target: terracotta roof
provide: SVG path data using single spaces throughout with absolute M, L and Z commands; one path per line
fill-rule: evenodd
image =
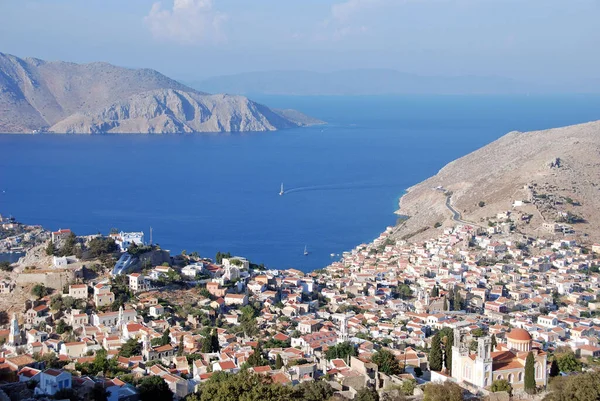
M 507 338 L 511 340 L 520 341 L 530 341 L 532 338 L 528 331 L 527 331 L 523 329 L 515 328 L 514 328 L 507 334 Z

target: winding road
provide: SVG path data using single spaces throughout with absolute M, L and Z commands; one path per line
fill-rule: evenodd
M 457 222 L 462 224 L 474 226 L 478 227 L 482 227 L 481 226 L 475 223 L 462 220 L 462 217 L 459 211 L 456 210 L 452 205 L 451 198 L 452 194 L 446 194 L 446 206 L 448 209 L 452 214 L 452 219 Z

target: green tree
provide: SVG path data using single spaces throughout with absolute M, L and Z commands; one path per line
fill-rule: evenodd
M 492 352 L 495 351 L 495 350 L 497 346 L 497 340 L 495 334 L 492 334 L 491 339 L 491 348 Z
M 525 391 L 531 394 L 536 391 L 535 372 L 535 365 L 534 367 L 535 362 L 534 357 L 532 352 L 529 352 L 527 356 L 525 365 L 524 388 Z
M 502 380 L 497 380 L 492 383 L 491 390 L 493 392 L 500 392 L 504 391 L 508 393 L 512 396 L 512 390 L 513 390 L 512 386 L 507 380 L 501 379 Z
M 557 360 L 558 366 L 561 372 L 567 373 L 576 372 L 580 372 L 582 368 L 582 363 L 578 360 L 573 352 L 570 351 L 558 356 Z
M 31 294 L 37 297 L 38 299 L 43 297 L 49 293 L 48 287 L 47 289 L 44 285 L 45 284 L 37 284 L 32 288 L 31 293 Z
M 75 248 L 77 241 L 77 239 L 75 233 L 71 232 L 67 237 L 62 247 L 61 246 L 60 255 L 62 256 L 66 256 L 73 255 L 75 252 Z
M 455 311 L 459 311 L 463 310 L 463 301 L 459 291 L 457 290 L 454 292 L 453 307 Z
M 366 387 L 365 387 L 360 390 L 359 390 L 354 398 L 355 401 L 379 401 L 379 397 L 378 393 L 374 390 L 370 388 Z
M 430 294 L 431 297 L 434 298 L 439 296 L 439 288 L 436 286 L 434 286 L 431 291 Z
M 173 401 L 173 394 L 166 383 L 163 378 L 157 375 L 154 375 L 143 378 L 141 382 L 139 387 L 140 399 L 142 401 Z
M 135 338 L 130 338 L 126 343 L 122 345 L 120 350 L 119 355 L 126 358 L 133 356 L 141 355 L 142 350 L 142 346 L 140 342 Z
M 481 337 L 485 335 L 485 332 L 480 328 L 478 328 L 471 331 L 471 335 L 476 338 L 477 338 Z
M 442 384 L 431 383 L 427 384 L 424 388 L 424 397 L 423 401 L 464 401 L 463 391 L 461 387 L 456 384 L 452 382 L 447 381 Z
M 280 354 L 277 354 L 276 360 L 275 363 L 275 369 L 280 370 L 284 365 L 282 358 Z
M 268 363 L 263 356 L 262 351 L 262 349 L 259 344 L 258 348 L 257 346 L 253 348 L 253 353 L 248 357 L 247 362 L 251 367 L 264 366 L 268 364 Z
M 46 247 L 45 251 L 46 255 L 51 256 L 55 255 L 56 251 L 55 246 L 52 240 L 53 239 L 50 239 Z
M 328 360 L 337 359 L 345 359 L 349 356 L 355 356 L 357 355 L 355 347 L 349 342 L 344 342 L 331 347 L 326 351 L 326 357 Z
M 409 380 L 404 380 L 401 385 L 401 389 L 403 394 L 407 396 L 412 396 L 416 387 L 416 381 L 411 379 Z
M 178 348 L 178 356 L 182 356 L 184 352 L 184 348 L 183 335 L 181 335 L 180 338 Z
M 388 375 L 396 375 L 401 373 L 402 369 L 397 359 L 393 353 L 386 349 L 381 349 L 373 355 L 371 359 L 373 363 L 377 364 L 380 371 Z
M 97 383 L 92 389 L 91 393 L 90 394 L 90 401 L 107 401 L 110 396 L 111 392 L 106 390 L 105 386 L 104 385 Z
M 596 372 L 587 372 L 582 374 L 572 375 L 564 377 L 558 376 L 552 379 L 549 384 L 550 393 L 544 399 L 544 401 L 595 401 L 600 400 L 600 373 Z
M 551 363 L 550 371 L 549 373 L 550 377 L 555 377 L 559 375 L 560 373 L 560 369 L 557 362 L 556 358 L 553 358 L 552 362 Z
M 64 320 L 60 319 L 62 320 L 58 320 L 58 321 L 55 328 L 56 332 L 56 333 L 61 335 L 65 333 L 66 332 L 70 332 L 72 329 L 72 327 L 66 324 Z
M 0 270 L 7 272 L 11 272 L 13 269 L 13 268 L 10 262 L 6 261 L 1 261 L 0 264 Z
M 441 371 L 442 369 L 443 360 L 442 353 L 440 337 L 439 333 L 436 333 L 432 339 L 431 348 L 429 354 L 429 362 L 430 370 L 435 371 Z
M 451 375 L 452 373 L 452 349 L 454 342 L 454 333 L 453 329 L 449 328 L 445 328 L 440 331 L 440 335 L 444 341 L 444 364 L 446 368 L 448 374 Z
M 294 388 L 294 394 L 292 399 L 307 401 L 317 401 L 328 400 L 333 394 L 333 389 L 327 382 L 323 381 L 307 381 L 300 384 Z

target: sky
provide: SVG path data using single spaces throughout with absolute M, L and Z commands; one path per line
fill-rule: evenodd
M 467 75 L 508 77 L 532 83 L 559 85 L 566 88 L 600 87 L 600 0 L 161 0 L 0 0 L 0 52 L 51 60 L 81 62 L 104 61 L 127 67 L 150 67 L 174 78 L 188 81 L 242 72 L 280 70 L 306 70 L 324 72 L 347 69 L 382 68 L 423 75 Z

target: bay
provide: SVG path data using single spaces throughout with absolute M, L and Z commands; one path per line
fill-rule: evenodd
M 371 240 L 388 226 L 395 224 L 398 199 L 407 188 L 434 174 L 447 163 L 488 143 L 513 130 L 523 131 L 549 128 L 600 119 L 600 96 L 405 96 L 383 97 L 297 97 L 259 96 L 257 100 L 274 107 L 293 108 L 327 121 L 329 125 L 267 133 L 167 135 L 0 135 L 0 213 L 14 216 L 24 223 L 41 224 L 49 229 L 72 228 L 77 234 L 108 233 L 112 227 L 127 231 L 145 231 L 147 240 L 152 225 L 154 242 L 171 251 L 198 251 L 202 256 L 213 257 L 217 251 L 231 252 L 272 268 L 296 268 L 307 271 L 323 267 L 332 261 L 331 253 L 337 254 Z M 287 189 L 284 196 L 277 195 L 282 181 Z M 310 255 L 302 254 L 306 245 Z

